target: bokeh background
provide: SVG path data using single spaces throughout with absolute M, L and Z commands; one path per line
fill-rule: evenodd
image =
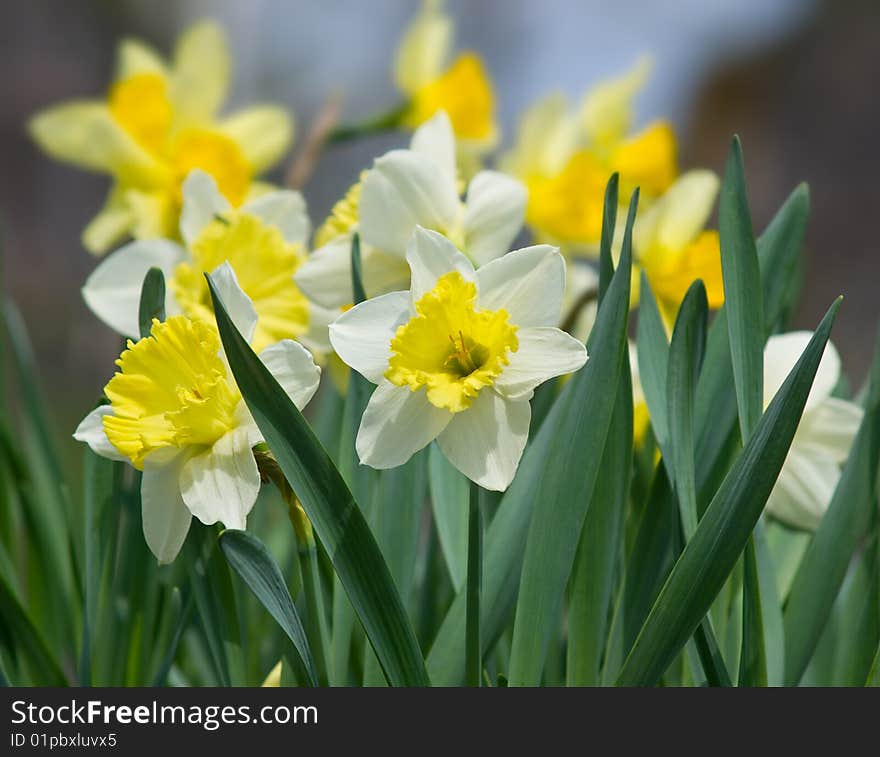
M 482 53 L 497 89 L 502 126 L 509 137 L 519 114 L 536 97 L 558 88 L 577 98 L 594 82 L 627 69 L 642 52 L 654 56 L 654 75 L 636 105 L 641 123 L 667 116 L 678 129 L 683 167 L 706 166 L 721 172 L 731 134 L 742 135 L 754 225 L 761 230 L 791 189 L 802 179 L 811 184 L 812 212 L 807 238 L 810 262 L 795 326 L 812 328 L 838 293 L 847 295 L 833 334 L 854 387 L 862 384 L 880 312 L 880 253 L 876 228 L 880 204 L 876 139 L 880 131 L 880 3 L 873 0 L 619 0 L 450 0 L 448 6 L 458 22 L 458 47 Z M 0 208 L 3 236 L 3 285 L 21 308 L 32 338 L 59 441 L 90 408 L 112 371 L 120 339 L 99 323 L 84 307 L 78 289 L 96 263 L 79 244 L 81 229 L 101 205 L 108 181 L 50 161 L 38 152 L 25 133 L 26 118 L 40 108 L 66 98 L 102 95 L 111 75 L 116 40 L 123 35 L 140 36 L 167 53 L 178 33 L 193 21 L 209 15 L 224 23 L 235 62 L 231 106 L 262 100 L 281 102 L 295 111 L 300 136 L 332 91 L 344 94 L 344 121 L 361 119 L 397 103 L 390 73 L 398 37 L 418 7 L 417 0 L 21 0 L 0 3 Z M 315 224 L 376 154 L 405 141 L 403 135 L 388 135 L 327 151 L 305 192 Z

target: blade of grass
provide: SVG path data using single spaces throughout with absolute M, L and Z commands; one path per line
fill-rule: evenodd
M 467 564 L 465 643 L 465 685 L 480 688 L 483 668 L 480 623 L 480 614 L 482 574 L 482 553 L 483 531 L 482 515 L 480 503 L 481 495 L 479 486 L 472 482 L 470 489 L 468 523 L 468 541 Z
M 429 450 L 429 475 L 431 504 L 438 538 L 446 565 L 454 588 L 457 592 L 463 587 L 466 575 L 469 489 L 467 478 L 449 463 L 436 444 L 431 444 Z
M 666 385 L 669 355 L 669 346 L 664 325 L 652 290 L 646 274 L 642 271 L 641 276 L 637 339 L 637 349 L 639 372 L 645 397 L 649 410 L 651 423 L 658 446 L 665 449 L 669 438 L 667 415 L 667 390 Z

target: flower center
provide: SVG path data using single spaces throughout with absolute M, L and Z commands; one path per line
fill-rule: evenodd
M 502 309 L 495 311 L 476 309 L 476 284 L 465 280 L 459 272 L 450 272 L 439 278 L 435 287 L 415 303 L 416 315 L 400 327 L 391 342 L 391 356 L 385 378 L 399 386 L 407 386 L 414 392 L 425 386 L 428 400 L 437 407 L 456 413 L 468 408 L 482 388 L 491 387 L 509 361 L 509 353 L 518 350 L 517 328 L 509 322 L 508 313 Z
M 129 340 L 127 348 L 116 362 L 120 369 L 105 387 L 105 393 L 111 403 L 114 413 L 104 416 L 103 425 L 109 441 L 138 468 L 142 470 L 145 457 L 157 449 L 190 445 L 210 445 L 235 426 L 235 411 L 241 397 L 218 353 L 220 346 L 219 335 L 210 325 L 175 315 L 164 322 L 154 320 L 150 336 L 135 343 Z
M 172 168 L 174 197 L 178 205 L 182 204 L 181 184 L 190 172 L 196 168 L 202 169 L 214 178 L 220 191 L 233 206 L 239 206 L 245 199 L 249 187 L 252 171 L 241 150 L 234 140 L 218 132 L 201 128 L 187 128 L 177 134 L 171 147 L 170 159 Z
M 282 339 L 295 338 L 305 333 L 309 326 L 308 301 L 293 281 L 293 274 L 306 258 L 300 245 L 286 242 L 279 229 L 247 213 L 233 212 L 208 224 L 190 246 L 191 260 L 178 264 L 170 281 L 170 286 L 185 315 L 197 320 L 213 322 L 213 312 L 210 295 L 204 273 L 212 271 L 227 261 L 235 272 L 240 286 L 252 301 L 258 316 L 258 321 L 252 345 L 256 352 Z
M 495 134 L 494 115 L 494 98 L 492 87 L 480 58 L 472 53 L 462 53 L 442 76 L 429 83 L 416 93 L 403 120 L 406 126 L 414 128 L 425 122 L 439 110 L 445 110 L 449 117 L 455 134 L 462 139 L 483 140 L 492 138 Z
M 168 96 L 166 80 L 161 75 L 153 73 L 141 73 L 116 82 L 112 87 L 109 94 L 109 108 L 114 118 L 139 144 L 152 153 L 157 154 L 163 151 L 171 124 L 173 112 Z

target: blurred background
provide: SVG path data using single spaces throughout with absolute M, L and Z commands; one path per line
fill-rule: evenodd
M 880 98 L 876 96 L 880 62 L 880 2 L 851 0 L 616 0 L 452 0 L 447 4 L 458 25 L 458 49 L 474 49 L 483 55 L 496 87 L 502 125 L 510 137 L 520 111 L 550 89 L 562 89 L 575 98 L 600 79 L 626 70 L 642 52 L 654 56 L 653 77 L 636 104 L 640 123 L 666 116 L 677 126 L 683 168 L 702 166 L 721 171 L 732 133 L 742 136 L 754 226 L 761 231 L 790 191 L 802 179 L 811 185 L 812 211 L 807 238 L 810 262 L 795 326 L 812 329 L 837 293 L 847 295 L 833 334 L 854 387 L 863 382 L 880 312 L 880 253 L 872 214 L 880 209 L 876 139 L 880 131 Z M 358 120 L 397 104 L 390 71 L 399 36 L 419 5 L 416 0 L 77 0 L 30 0 L 0 3 L 0 148 L 4 286 L 22 310 L 33 341 L 54 423 L 62 436 L 88 411 L 111 374 L 120 340 L 86 310 L 78 289 L 96 262 L 80 245 L 80 231 L 100 207 L 109 181 L 50 161 L 26 138 L 25 121 L 36 110 L 69 98 L 101 96 L 110 82 L 116 41 L 125 34 L 140 37 L 167 53 L 180 30 L 205 15 L 218 19 L 227 29 L 234 65 L 231 107 L 260 100 L 282 102 L 296 113 L 300 138 L 331 91 L 344 92 L 344 121 Z M 388 135 L 329 150 L 305 191 L 315 225 L 375 155 L 404 141 L 404 135 Z

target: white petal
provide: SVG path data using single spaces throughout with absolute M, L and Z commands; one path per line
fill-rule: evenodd
M 436 285 L 438 278 L 453 271 L 459 271 L 468 282 L 475 280 L 473 264 L 446 237 L 439 233 L 418 227 L 409 242 L 406 258 L 411 272 L 411 291 L 413 303 L 417 301 L 427 292 L 433 289 Z
M 143 534 L 148 546 L 161 564 L 171 563 L 179 552 L 186 538 L 191 522 L 191 514 L 183 502 L 180 489 L 180 479 L 181 469 L 186 460 L 186 456 L 179 454 L 170 460 L 163 457 L 148 456 L 145 460 L 141 488 Z
M 229 210 L 231 206 L 227 200 L 219 191 L 213 177 L 199 169 L 195 169 L 189 173 L 182 186 L 183 202 L 180 221 L 180 233 L 187 245 L 191 245 L 198 236 L 204 227 L 212 221 L 216 215 L 221 214 Z
M 515 474 L 527 440 L 531 414 L 529 401 L 507 401 L 491 390 L 482 390 L 469 409 L 457 414 L 438 438 L 440 448 L 452 464 L 467 477 L 484 488 L 503 492 L 510 484 Z
M 521 327 L 557 325 L 559 319 L 565 286 L 565 263 L 557 248 L 546 245 L 537 245 L 509 253 L 481 267 L 477 272 L 480 307 L 491 310 L 506 309 L 513 324 Z
M 427 445 L 440 434 L 452 418 L 452 414 L 431 404 L 427 399 L 425 391 L 421 390 L 414 392 L 407 387 L 400 387 L 384 380 L 373 393 L 362 418 L 356 441 L 356 447 L 361 463 L 379 469 L 392 468 L 403 464 L 415 453 Z
M 317 250 L 297 269 L 294 278 L 301 290 L 311 299 L 325 307 L 338 309 L 354 302 L 351 273 L 351 237 L 347 235 L 335 239 Z M 409 268 L 406 262 L 399 257 L 386 254 L 362 243 L 361 252 L 363 284 L 368 297 L 409 288 Z
M 812 336 L 812 331 L 797 331 L 770 337 L 765 347 L 763 364 L 764 380 L 763 402 L 765 408 L 773 398 L 804 351 Z M 826 345 L 806 405 L 806 409 L 814 408 L 829 397 L 839 380 L 841 368 L 840 356 L 830 340 Z
M 456 187 L 435 161 L 409 150 L 395 150 L 378 159 L 363 181 L 359 209 L 359 226 L 363 241 L 387 253 L 404 257 L 407 244 L 417 225 L 438 230 L 448 229 L 455 223 L 460 206 Z
M 181 495 L 189 511 L 207 526 L 219 521 L 228 528 L 245 529 L 247 516 L 256 501 L 260 486 L 260 477 L 246 431 L 240 427 L 224 435 L 209 449 L 190 458 L 183 466 L 180 478 Z
M 804 413 L 796 435 L 796 443 L 815 450 L 819 453 L 826 455 L 839 464 L 843 463 L 848 456 L 854 439 L 858 432 L 864 413 L 863 409 L 854 403 L 833 397 L 829 397 L 808 410 Z
M 840 477 L 840 470 L 833 460 L 822 454 L 816 454 L 812 451 L 795 445 L 791 448 L 766 506 L 767 511 L 779 519 L 794 527 L 813 530 L 817 527 L 829 504 Z
M 584 262 L 570 261 L 566 269 L 565 289 L 559 324 L 568 323 L 574 315 L 575 308 L 580 308 L 572 325 L 568 328 L 569 332 L 582 342 L 586 341 L 593 327 L 597 313 L 597 306 L 596 295 L 598 291 L 599 279 L 598 275 L 594 268 Z
M 482 171 L 473 178 L 468 187 L 465 216 L 465 250 L 478 266 L 483 265 L 507 252 L 512 242 L 522 228 L 527 198 L 527 190 L 521 182 L 495 171 Z
M 343 361 L 373 383 L 378 384 L 382 382 L 390 357 L 390 343 L 398 328 L 410 318 L 409 292 L 394 292 L 362 302 L 344 313 L 329 327 L 331 345 Z
M 298 335 L 297 340 L 307 348 L 320 363 L 332 350 L 329 338 L 329 326 L 340 314 L 340 308 L 325 308 L 310 301 L 309 306 L 308 328 L 305 334 Z
M 138 311 L 143 280 L 150 268 L 155 267 L 161 269 L 166 279 L 166 313 L 171 314 L 179 311 L 167 281 L 173 274 L 174 268 L 185 256 L 184 250 L 169 240 L 132 241 L 103 260 L 88 278 L 82 290 L 85 302 L 95 315 L 108 326 L 124 336 L 135 337 L 139 335 L 139 320 Z
M 279 383 L 298 409 L 302 410 L 317 390 L 320 379 L 320 369 L 315 363 L 311 354 L 305 347 L 294 341 L 285 339 L 264 349 L 258 356 Z
M 87 444 L 94 453 L 106 458 L 117 461 L 128 461 L 128 458 L 121 454 L 108 439 L 103 424 L 103 418 L 107 415 L 112 415 L 113 411 L 111 405 L 101 405 L 90 412 L 79 424 L 73 435 L 74 439 Z
M 258 316 L 252 301 L 240 286 L 235 273 L 228 261 L 225 261 L 210 274 L 218 295 L 233 323 L 247 342 L 251 343 L 257 324 Z
M 245 203 L 240 210 L 262 219 L 266 224 L 278 227 L 287 242 L 292 243 L 306 244 L 310 233 L 310 223 L 306 208 L 306 203 L 301 193 L 289 190 L 271 192 L 257 197 Z
M 416 129 L 411 140 L 410 149 L 433 160 L 444 173 L 449 181 L 454 184 L 456 180 L 456 145 L 453 130 L 447 113 L 441 110 Z
M 497 391 L 509 400 L 530 399 L 535 388 L 548 379 L 578 370 L 587 361 L 587 353 L 583 344 L 572 336 L 554 327 L 532 327 L 518 330 L 517 335 L 519 345 L 517 351 L 509 354 L 509 364 L 504 367 L 495 384 Z

